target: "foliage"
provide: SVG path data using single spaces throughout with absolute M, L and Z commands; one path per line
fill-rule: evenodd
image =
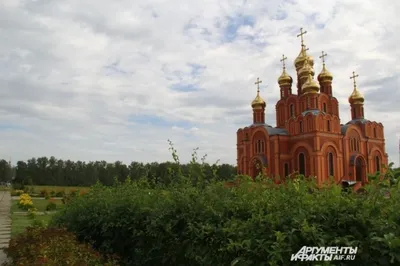
M 41 157 L 30 159 L 26 161 L 18 161 L 14 170 L 15 174 L 15 178 L 13 182 L 14 189 L 22 189 L 26 186 L 31 185 L 75 186 L 89 186 L 93 185 L 98 181 L 105 185 L 112 185 L 115 177 L 119 182 L 124 182 L 128 176 L 134 181 L 144 178 L 148 180 L 151 184 L 162 184 L 167 185 L 171 180 L 170 170 L 177 171 L 179 168 L 183 175 L 188 176 L 191 168 L 201 166 L 206 174 L 205 178 L 211 179 L 215 173 L 220 179 L 225 180 L 230 179 L 236 172 L 236 167 L 227 164 L 217 165 L 210 165 L 204 162 L 184 164 L 175 162 L 167 162 L 159 163 L 155 162 L 146 164 L 138 162 L 132 162 L 128 165 L 118 161 L 111 163 L 104 161 L 87 162 L 56 159 L 55 157 Z M 56 197 L 61 197 L 64 195 L 59 195 Z M 52 192 L 48 191 L 49 195 Z
M 10 240 L 9 247 L 4 250 L 10 259 L 13 261 L 4 265 L 42 265 L 55 266 L 70 265 L 74 266 L 86 265 L 107 266 L 118 265 L 117 261 L 113 259 L 104 260 L 99 253 L 93 250 L 89 245 L 80 243 L 77 241 L 75 236 L 64 229 L 54 228 L 45 228 L 41 226 L 27 228 L 25 232 Z
M 46 207 L 46 211 L 55 211 L 57 208 L 57 204 L 53 201 L 55 200 L 50 199 L 50 200 L 47 206 Z
M 30 194 L 23 193 L 25 194 L 21 194 L 19 199 L 18 206 L 20 208 L 24 210 L 29 210 L 27 209 L 33 208 L 33 204 L 32 199 L 29 195 Z
M 9 162 L 3 159 L 1 159 L 0 162 L 0 183 L 4 182 L 8 182 L 11 181 L 12 177 L 13 176 L 15 172 L 14 170 L 9 163 Z
M 11 196 L 20 196 L 20 195 L 25 193 L 24 190 L 12 190 L 11 192 Z
M 170 181 L 168 185 L 154 184 L 148 179 L 132 180 L 128 178 L 124 183 L 118 182 L 110 188 L 98 183 L 85 195 L 72 198 L 66 206 L 53 218 L 53 224 L 66 227 L 81 239 L 93 243 L 94 247 L 105 254 L 118 254 L 121 258 L 121 265 L 227 265 L 231 263 L 237 265 L 290 265 L 291 254 L 295 253 L 303 246 L 358 246 L 358 253 L 355 261 L 346 261 L 346 265 L 400 265 L 400 219 L 398 213 L 400 206 L 399 183 L 390 186 L 387 176 L 380 178 L 372 178 L 364 194 L 342 193 L 342 188 L 334 184 L 318 188 L 314 182 L 301 176 L 296 176 L 277 185 L 273 180 L 260 176 L 254 181 L 248 177 L 243 177 L 228 186 L 216 178 L 205 179 L 204 168 L 194 160 L 187 175 L 183 174 L 181 168 L 169 169 Z M 173 158 L 178 166 L 180 160 L 172 148 Z M 383 192 L 390 192 L 390 197 L 386 196 Z M 196 158 L 196 149 L 192 157 Z

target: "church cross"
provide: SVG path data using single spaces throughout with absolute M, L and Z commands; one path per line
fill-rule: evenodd
M 261 79 L 260 81 L 258 77 L 257 80 L 255 83 L 257 86 L 257 91 L 259 94 L 260 89 L 259 91 L 259 84 L 262 83 Z
M 284 71 L 286 67 L 285 64 L 285 60 L 288 58 L 284 56 L 284 55 L 283 53 L 282 58 L 280 61 L 281 61 L 283 65 L 283 69 Z
M 308 32 L 306 31 L 303 32 L 303 28 L 300 28 L 300 34 L 299 34 L 296 36 L 301 38 L 301 45 L 304 46 L 304 42 L 303 35 L 304 35 Z
M 323 50 L 322 53 L 322 55 L 318 57 L 322 59 L 323 65 L 325 65 L 325 57 L 327 56 L 326 52 L 325 54 Z
M 357 76 L 353 70 L 353 75 L 349 78 L 352 79 L 353 79 L 354 88 L 356 88 L 356 77 L 360 76 L 357 74 Z

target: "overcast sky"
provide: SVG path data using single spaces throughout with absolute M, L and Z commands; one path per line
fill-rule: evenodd
M 205 0 L 201 1 L 175 0 L 112 0 L 0 0 L 0 157 L 16 161 L 41 156 L 55 156 L 62 159 L 121 161 L 164 161 L 172 158 L 168 148 L 168 138 L 174 143 L 182 162 L 190 161 L 191 149 L 199 147 L 199 155 L 208 154 L 208 162 L 236 163 L 236 130 L 252 123 L 251 102 L 256 95 L 255 79 L 260 76 L 262 96 L 267 102 L 267 122 L 276 127 L 275 104 L 279 95 L 277 79 L 281 72 L 280 60 L 283 53 L 287 56 L 288 72 L 295 77 L 293 62 L 300 50 L 300 40 L 296 36 L 301 26 L 308 32 L 304 38 L 310 54 L 314 57 L 316 75 L 321 69 L 320 55 L 322 50 L 328 54 L 326 60 L 327 68 L 334 75 L 333 92 L 340 102 L 341 124 L 350 120 L 348 97 L 352 91 L 352 82 L 349 78 L 354 70 L 359 75 L 358 88 L 365 96 L 365 115 L 367 119 L 382 122 L 385 128 L 386 148 L 391 160 L 398 164 L 398 139 L 400 131 L 400 81 L 400 48 L 399 1 L 346 0 L 268 1 Z

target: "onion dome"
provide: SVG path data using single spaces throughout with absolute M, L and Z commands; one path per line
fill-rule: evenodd
M 308 77 L 307 81 L 302 85 L 302 92 L 306 94 L 307 93 L 318 93 L 320 88 L 319 84 L 312 78 L 311 74 L 309 74 Z
M 354 88 L 354 89 L 352 93 L 349 97 L 349 99 L 348 99 L 350 104 L 363 104 L 365 99 L 364 98 L 364 97 L 359 90 L 355 87 Z
M 253 100 L 251 104 L 252 108 L 256 108 L 265 107 L 266 105 L 265 101 L 263 100 L 259 94 L 259 90 L 257 93 L 257 95 L 254 100 Z
M 353 70 L 353 74 L 351 78 L 350 76 L 350 79 L 353 79 L 353 91 L 351 95 L 349 96 L 349 100 L 348 98 L 350 104 L 363 104 L 365 99 L 364 100 L 364 96 L 358 91 L 356 84 L 356 79 L 354 78 L 358 77 L 358 74 L 357 76 Z
M 291 85 L 293 81 L 292 77 L 291 77 L 287 74 L 285 69 L 283 69 L 283 71 L 281 75 L 278 79 L 278 83 L 280 86 Z
M 308 49 L 305 48 L 305 44 L 304 46 L 303 44 L 300 52 L 298 56 L 295 60 L 294 63 L 296 70 L 298 70 L 302 68 L 304 63 L 306 60 L 307 58 L 308 64 L 312 67 L 314 64 L 314 59 L 310 56 L 308 56 L 306 52 Z
M 310 73 L 313 76 L 315 72 L 314 71 L 312 67 L 309 63 L 308 59 L 306 58 L 304 62 L 304 63 L 303 67 L 299 70 L 298 75 L 301 79 L 302 78 L 306 77 L 307 78 Z

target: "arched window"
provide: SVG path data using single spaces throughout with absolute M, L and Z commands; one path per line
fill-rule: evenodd
M 290 117 L 294 117 L 294 105 L 292 104 L 290 104 Z
M 360 150 L 360 142 L 356 137 L 355 139 L 354 137 L 350 139 L 350 151 L 353 152 L 359 152 Z
M 257 140 L 255 143 L 255 152 L 256 154 L 263 153 L 265 150 L 265 144 L 263 140 Z
M 316 108 L 319 109 L 318 104 L 318 98 L 315 99 Z
M 305 157 L 303 153 L 300 153 L 299 156 L 299 173 L 303 175 L 305 175 Z
M 329 133 L 331 131 L 330 122 L 328 119 L 327 124 L 327 129 Z
M 327 107 L 326 103 L 323 103 L 323 112 L 327 112 Z
M 284 175 L 285 177 L 289 176 L 289 165 L 290 164 L 286 163 L 284 165 Z
M 380 172 L 381 168 L 380 170 L 380 160 L 379 156 L 377 156 L 375 157 L 376 171 L 379 172 Z
M 282 99 L 284 96 L 284 92 L 285 91 L 281 90 L 281 95 Z
M 299 123 L 299 130 L 301 134 L 303 131 L 303 123 L 301 120 Z
M 328 154 L 328 172 L 329 176 L 334 176 L 334 166 L 333 153 L 331 152 L 329 153 Z
M 376 139 L 377 135 L 376 128 L 374 128 L 373 131 L 374 136 Z

